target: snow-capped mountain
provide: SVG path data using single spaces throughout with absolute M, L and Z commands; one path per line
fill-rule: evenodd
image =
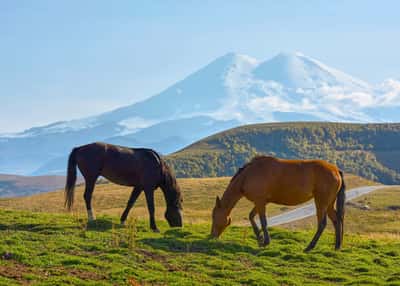
M 0 172 L 27 174 L 63 173 L 65 168 L 65 159 L 72 147 L 94 141 L 104 141 L 131 146 L 145 146 L 152 147 L 163 153 L 172 152 L 200 138 L 225 129 L 246 123 L 281 121 L 318 121 L 375 122 L 400 121 L 399 109 L 400 105 L 400 81 L 389 79 L 375 86 L 346 74 L 300 53 L 282 53 L 267 61 L 260 61 L 248 56 L 229 53 L 219 58 L 158 94 L 143 101 L 92 117 L 64 122 L 58 122 L 45 126 L 32 128 L 20 133 L 0 136 Z

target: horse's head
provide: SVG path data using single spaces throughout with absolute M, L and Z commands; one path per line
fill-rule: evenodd
M 181 227 L 183 226 L 182 211 L 180 208 L 171 207 L 167 207 L 167 209 L 165 213 L 165 217 L 171 227 Z
M 212 213 L 212 221 L 211 236 L 215 238 L 218 238 L 225 229 L 226 227 L 230 225 L 231 221 L 231 218 L 227 215 L 227 211 L 222 207 L 221 202 L 218 196 L 217 195 L 216 202 L 216 203 Z

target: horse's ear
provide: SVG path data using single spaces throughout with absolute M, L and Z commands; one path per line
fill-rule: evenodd
M 231 217 L 228 217 L 227 227 L 228 226 L 231 224 Z
M 216 200 L 216 206 L 217 208 L 221 208 L 221 202 L 219 197 L 217 195 Z

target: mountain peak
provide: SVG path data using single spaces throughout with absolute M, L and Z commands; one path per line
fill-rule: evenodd
M 218 63 L 227 66 L 237 63 L 247 63 L 252 65 L 256 65 L 259 61 L 256 59 L 248 55 L 233 52 L 229 52 L 224 55 L 217 58 L 210 63 L 210 65 L 212 64 L 216 64 Z
M 315 59 L 307 56 L 300 52 L 281 52 L 273 58 L 262 63 L 255 69 L 254 74 L 261 79 L 275 81 L 289 88 L 317 88 L 323 86 L 340 86 L 361 89 L 368 88 L 368 84 L 362 81 L 333 68 L 329 67 Z
M 306 57 L 302 52 L 296 51 L 283 51 L 281 52 L 274 57 L 288 58 L 301 57 Z

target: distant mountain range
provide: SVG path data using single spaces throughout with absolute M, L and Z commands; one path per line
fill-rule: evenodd
M 32 177 L 2 174 L 0 174 L 0 198 L 5 197 L 10 197 L 31 195 L 32 194 L 51 191 L 62 188 L 65 184 L 65 176 L 36 176 Z M 79 182 L 82 180 L 80 178 Z
M 248 56 L 230 53 L 219 58 L 158 94 L 143 101 L 99 115 L 76 120 L 55 123 L 45 126 L 31 128 L 23 132 L 14 134 L 4 134 L 0 136 L 0 172 L 19 174 L 64 174 L 66 165 L 66 157 L 72 147 L 94 141 L 102 141 L 135 147 L 140 146 L 151 147 L 165 154 L 175 151 L 201 138 L 226 129 L 248 123 L 286 121 L 396 122 L 400 121 L 400 81 L 389 79 L 378 85 L 372 85 L 329 67 L 316 60 L 298 53 L 282 53 L 267 61 L 259 61 Z

